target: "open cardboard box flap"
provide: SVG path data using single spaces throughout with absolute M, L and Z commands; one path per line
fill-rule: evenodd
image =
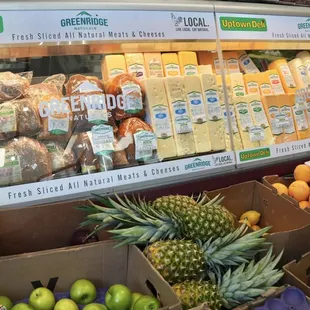
M 251 210 L 255 210 L 261 214 L 261 218 L 259 224 L 260 227 L 273 226 L 267 239 L 274 244 L 274 252 L 278 254 L 285 248 L 282 260 L 283 264 L 299 257 L 306 251 L 310 251 L 310 243 L 308 237 L 310 234 L 310 214 L 296 207 L 292 202 L 277 195 L 273 190 L 262 184 L 256 181 L 251 181 L 208 192 L 208 196 L 212 198 L 219 194 L 226 196 L 222 204 L 239 218 L 245 212 Z
M 181 310 L 180 302 L 169 285 L 151 265 L 140 250 L 134 246 L 130 247 L 126 246 L 115 248 L 115 242 L 109 241 L 105 241 L 87 245 L 40 252 L 13 256 L 9 256 L 0 260 L 0 273 L 1 277 L 0 286 L 0 290 L 1 294 L 9 297 L 15 301 L 22 300 L 28 297 L 34 288 L 32 283 L 40 281 L 43 286 L 47 287 L 51 279 L 57 279 L 56 286 L 52 288 L 54 292 L 68 292 L 72 283 L 78 279 L 83 278 L 89 279 L 95 284 L 97 288 L 107 288 L 114 284 L 121 283 L 127 285 L 132 291 L 136 291 L 145 294 L 157 294 L 164 307 L 161 309 Z
M 310 252 L 309 252 L 305 254 L 304 254 L 299 261 L 294 260 L 289 263 L 283 267 L 284 271 L 285 271 L 284 280 L 287 283 L 291 285 L 300 288 L 309 298 L 310 296 Z

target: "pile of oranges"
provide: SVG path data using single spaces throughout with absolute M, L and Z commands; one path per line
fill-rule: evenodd
M 310 166 L 303 164 L 296 166 L 294 171 L 294 175 L 295 181 L 291 183 L 291 185 L 287 188 L 284 184 L 278 183 L 274 183 L 272 186 L 276 188 L 279 195 L 285 194 L 290 196 L 299 202 L 299 205 L 301 209 L 310 208 L 310 189 L 308 184 L 310 184 Z

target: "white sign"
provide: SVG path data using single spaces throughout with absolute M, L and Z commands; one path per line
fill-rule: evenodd
M 171 177 L 186 176 L 191 174 L 191 173 L 216 169 L 222 169 L 226 167 L 234 167 L 235 163 L 234 152 L 224 152 L 218 154 L 195 157 L 148 165 L 98 173 L 78 176 L 62 179 L 33 183 L 15 186 L 0 188 L 0 197 L 1 195 L 0 207 L 7 207 L 11 205 L 24 204 L 28 202 L 40 203 L 49 198 L 62 197 L 82 193 L 90 193 L 94 191 L 102 191 L 106 193 L 117 191 L 123 186 L 149 181 L 162 180 L 164 184 L 164 179 Z
M 214 16 L 212 12 L 183 12 L 153 11 L 87 10 L 82 11 L 74 10 L 63 10 L 59 11 L 49 10 L 43 11 L 4 11 L 0 12 L 0 44 L 29 43 L 60 42 L 89 41 L 130 41 L 148 40 L 152 41 L 177 39 L 206 40 L 216 40 L 216 34 Z M 22 23 L 15 22 L 22 21 Z
M 306 17 L 285 16 L 267 15 L 250 15 L 246 14 L 216 13 L 216 19 L 219 31 L 219 38 L 223 40 L 274 40 L 272 41 L 280 40 L 305 41 L 310 39 L 310 18 Z
M 237 165 L 245 165 L 250 163 L 259 161 L 263 160 L 267 160 L 280 158 L 284 156 L 289 156 L 291 157 L 300 155 L 301 153 L 310 154 L 310 139 L 305 139 L 303 140 L 295 141 L 284 143 L 271 145 L 269 146 L 252 149 L 239 151 L 236 151 L 236 157 Z

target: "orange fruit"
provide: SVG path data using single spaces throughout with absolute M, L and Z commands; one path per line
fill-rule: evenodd
M 261 229 L 260 226 L 256 225 L 254 225 L 250 228 L 252 228 L 252 230 L 256 231 Z
M 310 202 L 308 201 L 300 201 L 299 204 L 299 206 L 301 209 L 310 208 Z
M 310 167 L 304 164 L 301 164 L 296 167 L 294 171 L 294 177 L 296 181 L 303 181 L 307 183 L 310 183 Z
M 273 183 L 275 184 L 271 185 L 277 189 L 278 196 L 279 195 L 285 194 L 288 195 L 288 189 L 284 184 L 278 183 Z
M 288 191 L 290 196 L 294 198 L 296 200 L 300 202 L 300 201 L 304 201 L 308 200 L 309 196 L 309 191 L 310 193 L 309 187 L 307 183 L 303 181 L 295 181 L 289 186 L 289 190 Z

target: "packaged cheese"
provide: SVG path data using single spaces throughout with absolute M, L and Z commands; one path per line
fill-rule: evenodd
M 256 148 L 260 146 L 258 141 L 256 141 L 256 137 L 255 134 L 252 134 L 251 130 L 253 130 L 254 125 L 250 111 L 248 101 L 246 97 L 244 96 L 240 96 L 238 97 L 234 97 L 234 104 L 237 122 L 240 130 L 240 133 L 244 149 L 249 149 Z
M 212 65 L 198 65 L 198 70 L 199 74 L 213 74 Z
M 127 68 L 128 73 L 132 74 L 136 79 L 140 80 L 146 78 L 145 66 L 144 63 L 144 58 L 142 53 L 125 53 L 125 57 Z
M 257 73 L 261 72 L 259 70 L 251 59 L 247 54 L 245 51 L 241 51 L 240 53 L 239 51 L 239 59 L 238 57 L 240 67 L 243 72 L 246 73 Z
M 196 153 L 200 153 L 207 152 L 211 151 L 211 144 L 209 131 L 207 121 L 207 116 L 206 107 L 203 98 L 201 87 L 200 78 L 197 76 L 185 76 L 184 78 L 185 88 L 189 105 L 190 116 L 191 118 L 193 130 L 194 138 L 196 149 Z
M 247 94 L 251 94 L 258 95 L 260 94 L 259 82 L 259 78 L 257 74 L 254 74 L 250 73 L 248 74 L 244 74 L 244 77 L 243 75 L 246 90 Z
M 197 57 L 195 52 L 191 52 L 183 51 L 178 53 L 179 62 L 180 66 L 181 74 L 184 76 L 197 75 L 198 73 L 198 66 Z
M 308 77 L 309 82 L 310 80 L 310 53 L 307 51 L 301 51 L 303 52 L 299 52 L 296 56 L 296 57 L 301 59 L 303 64 L 306 68 L 307 75 Z
M 103 80 L 107 80 L 119 74 L 122 74 L 127 72 L 125 58 L 123 55 L 108 55 L 103 58 L 101 65 L 101 69 Z
M 160 160 L 177 156 L 176 147 L 172 128 L 171 119 L 167 97 L 164 83 L 163 79 L 159 78 L 147 78 L 142 83 L 145 89 L 147 102 L 146 106 L 148 111 L 148 117 L 147 122 L 152 125 L 153 130 L 156 135 L 157 139 L 157 148 L 158 156 Z
M 254 126 L 257 127 L 252 129 L 252 135 L 256 136 L 256 140 L 258 141 L 260 146 L 266 146 L 274 144 L 274 138 L 272 134 L 263 105 L 261 98 L 259 94 L 252 94 L 246 96 Z
M 195 152 L 195 144 L 194 137 L 190 115 L 189 108 L 187 102 L 185 87 L 183 77 L 168 77 L 164 79 L 166 91 L 168 99 L 169 107 L 172 119 L 172 123 L 176 145 L 177 153 L 178 156 L 182 156 L 196 153 Z
M 236 52 L 223 52 L 223 58 L 225 59 L 228 73 L 239 73 L 240 71 L 238 59 L 238 53 Z
M 305 88 L 308 87 L 309 83 L 306 67 L 302 62 L 300 58 L 296 58 L 292 60 L 291 60 L 288 64 L 293 76 L 296 83 L 297 89 Z
M 269 74 L 267 72 L 257 73 L 259 85 L 261 94 L 262 96 L 271 95 L 273 94 L 273 92 L 269 78 Z
M 215 54 L 212 54 L 214 69 L 215 74 L 221 75 L 219 74 L 221 74 L 221 70 L 220 61 L 217 53 L 213 53 Z M 223 65 L 224 73 L 226 74 L 228 73 L 227 68 L 226 60 L 223 57 Z
M 234 97 L 235 96 L 245 96 L 246 93 L 245 88 L 243 77 L 243 74 L 241 73 L 233 73 L 231 74 L 230 75 L 231 85 Z
M 285 94 L 284 90 L 282 86 L 281 80 L 277 71 L 278 70 L 268 70 L 264 72 L 266 73 L 269 78 L 270 83 L 273 93 L 274 94 L 276 95 L 281 94 Z
M 230 75 L 226 74 L 225 77 L 226 87 L 230 87 L 229 88 L 228 92 L 232 91 L 231 86 L 231 80 Z M 223 83 L 222 76 L 220 75 L 216 75 L 216 84 L 219 86 L 223 85 Z
M 179 62 L 178 57 L 179 56 L 175 53 L 163 53 L 162 56 L 162 60 L 164 69 L 164 73 L 166 77 L 180 76 L 181 75 Z
M 297 140 L 297 136 L 294 123 L 293 114 L 292 108 L 294 108 L 294 103 L 289 99 L 289 95 L 288 94 L 284 94 L 282 95 L 278 95 L 278 99 L 280 110 L 280 114 L 281 114 L 285 115 L 285 119 L 286 123 L 283 127 L 283 131 L 284 131 L 282 142 L 286 142 L 295 141 Z
M 277 60 L 276 60 L 269 64 L 269 66 L 268 66 L 270 70 L 277 70 L 279 74 L 282 84 L 283 87 L 286 93 L 295 93 L 296 87 L 296 83 L 290 69 L 286 60 L 287 59 L 282 58 Z
M 147 77 L 152 78 L 160 78 L 164 77 L 163 67 L 162 62 L 161 53 L 144 53 L 144 64 L 145 62 L 146 73 Z
M 293 110 L 293 115 L 297 136 L 298 140 L 301 140 L 305 139 L 310 138 L 310 131 L 309 124 L 307 118 L 307 111 L 302 108 L 300 108 L 300 104 L 296 104 L 296 101 L 295 94 L 289 94 L 289 100 Z
M 274 137 L 275 144 L 278 144 L 283 142 L 283 133 L 284 135 L 283 125 L 287 124 L 287 122 L 286 115 L 280 113 L 280 106 L 277 95 L 267 95 L 261 97 L 267 116 L 271 129 L 271 131 Z
M 214 74 L 200 74 L 202 88 L 207 108 L 207 121 L 209 130 L 212 149 L 213 151 L 219 150 L 223 150 L 226 148 L 225 137 L 225 128 L 224 121 L 222 117 L 221 107 L 219 98 L 218 87 L 216 84 L 216 79 Z

